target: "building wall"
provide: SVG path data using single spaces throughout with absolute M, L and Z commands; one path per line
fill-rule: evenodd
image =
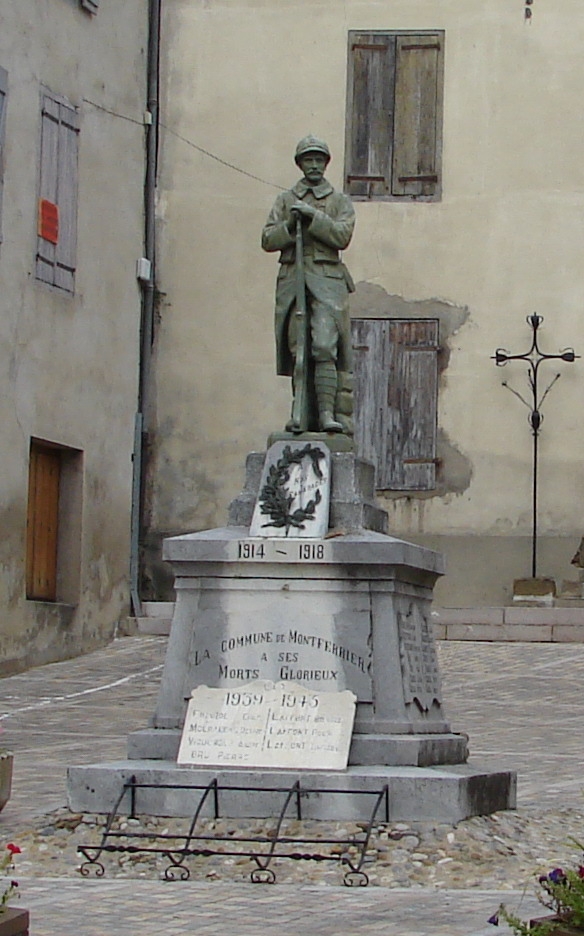
M 154 557 L 163 534 L 222 525 L 228 503 L 242 485 L 245 453 L 263 448 L 269 432 L 282 427 L 289 413 L 289 381 L 275 377 L 272 316 L 276 258 L 260 253 L 259 234 L 278 187 L 288 187 L 299 176 L 291 158 L 298 139 L 310 131 L 327 139 L 334 155 L 327 174 L 335 186 L 342 186 L 348 30 L 445 30 L 443 190 L 440 202 L 356 202 L 357 230 L 345 258 L 357 284 L 353 313 L 375 316 L 440 312 L 447 364 L 440 377 L 438 418 L 443 480 L 434 495 L 384 496 L 392 533 L 444 549 L 451 570 L 436 592 L 441 605 L 505 604 L 510 598 L 513 578 L 530 574 L 531 440 L 526 408 L 501 385 L 503 377 L 524 394 L 528 391 L 522 365 L 497 369 L 490 357 L 499 345 L 516 352 L 528 350 L 531 337 L 524 318 L 536 310 L 546 318 L 540 335 L 543 349 L 554 353 L 570 345 L 583 352 L 584 124 L 580 119 L 584 27 L 577 0 L 534 1 L 531 20 L 525 20 L 523 0 L 368 0 L 287 0 L 179 0 L 166 6 L 164 26 L 164 132 L 160 184 L 161 288 L 164 294 L 157 343 L 157 435 L 152 462 L 150 545 Z M 583 443 L 581 406 L 584 366 L 579 362 L 542 367 L 544 388 L 559 369 L 563 375 L 544 403 L 540 488 L 541 574 L 570 577 L 570 561 L 582 533 Z M 169 582 L 156 560 L 151 574 L 158 589 Z M 178 138 L 176 134 L 226 161 L 219 162 Z
M 145 57 L 147 38 L 146 0 L 102 0 L 93 16 L 75 0 L 0 0 L 0 66 L 8 72 L 2 219 L 3 242 L 0 246 L 0 579 L 0 673 L 76 654 L 106 642 L 128 609 L 128 570 L 133 428 L 136 405 L 141 295 L 135 277 L 135 261 L 142 254 L 143 224 Z M 36 280 L 35 271 L 42 89 L 48 89 L 79 109 L 79 152 L 77 270 L 73 296 Z M 61 481 L 60 580 L 57 601 L 35 601 L 26 598 L 26 542 L 29 453 L 32 437 L 73 449 Z

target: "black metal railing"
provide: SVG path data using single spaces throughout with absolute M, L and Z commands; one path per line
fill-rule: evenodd
M 123 785 L 114 806 L 108 816 L 98 845 L 78 845 L 78 851 L 85 859 L 79 870 L 84 877 L 93 871 L 98 878 L 104 876 L 105 868 L 100 859 L 106 853 L 162 856 L 169 861 L 163 872 L 164 880 L 188 880 L 191 874 L 186 860 L 191 857 L 210 857 L 214 856 L 248 858 L 256 864 L 250 875 L 253 883 L 275 883 L 276 876 L 271 865 L 275 859 L 337 861 L 345 868 L 343 882 L 346 886 L 367 886 L 369 879 L 363 868 L 376 822 L 389 823 L 389 792 L 387 784 L 377 791 L 359 791 L 324 788 L 303 787 L 299 780 L 289 787 L 271 787 L 223 786 L 216 777 L 206 786 L 179 784 L 160 784 L 140 782 L 133 775 Z M 347 838 L 327 838 L 281 834 L 286 817 L 302 820 L 302 803 L 310 796 L 322 794 L 336 796 L 367 796 L 375 798 L 367 823 L 363 823 L 362 831 Z M 205 805 L 211 805 L 214 819 L 221 818 L 221 795 L 234 792 L 253 794 L 281 793 L 284 797 L 274 829 L 257 834 L 226 835 L 202 833 L 196 828 Z M 152 830 L 142 832 L 131 829 L 113 829 L 124 799 L 129 800 L 129 818 L 138 818 L 138 791 L 147 789 L 200 791 L 201 795 L 186 832 L 155 834 Z M 313 848 L 333 845 L 336 851 L 324 852 Z M 391 838 L 400 838 L 402 833 L 391 833 Z

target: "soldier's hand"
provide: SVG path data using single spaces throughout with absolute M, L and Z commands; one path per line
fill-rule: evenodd
M 291 206 L 291 212 L 300 214 L 303 218 L 312 219 L 316 213 L 316 209 L 309 205 L 302 202 L 297 202 Z
M 291 216 L 287 224 L 288 229 L 291 234 L 294 233 L 296 226 L 296 218 L 301 217 L 304 222 L 310 222 L 317 211 L 313 207 L 302 202 L 297 202 L 290 207 Z

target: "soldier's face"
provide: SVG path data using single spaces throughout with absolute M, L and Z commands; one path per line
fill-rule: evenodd
M 324 154 L 317 152 L 309 152 L 300 157 L 299 166 L 305 177 L 311 184 L 318 184 L 323 179 L 327 164 L 327 160 Z

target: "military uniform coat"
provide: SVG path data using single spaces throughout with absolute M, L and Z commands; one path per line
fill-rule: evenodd
M 338 253 L 347 247 L 351 239 L 355 222 L 354 210 L 350 199 L 342 193 L 336 192 L 326 179 L 312 189 L 303 178 L 291 189 L 278 196 L 263 230 L 261 247 L 268 252 L 280 251 L 280 267 L 276 287 L 275 321 L 278 374 L 292 376 L 294 364 L 288 342 L 288 318 L 296 298 L 295 257 L 295 238 L 288 230 L 287 223 L 291 217 L 291 206 L 300 200 L 316 208 L 316 212 L 309 224 L 303 224 L 304 267 L 308 302 L 312 299 L 328 309 L 336 324 L 337 339 L 334 354 L 338 370 L 351 370 L 352 357 L 348 295 L 355 289 L 349 273 Z

